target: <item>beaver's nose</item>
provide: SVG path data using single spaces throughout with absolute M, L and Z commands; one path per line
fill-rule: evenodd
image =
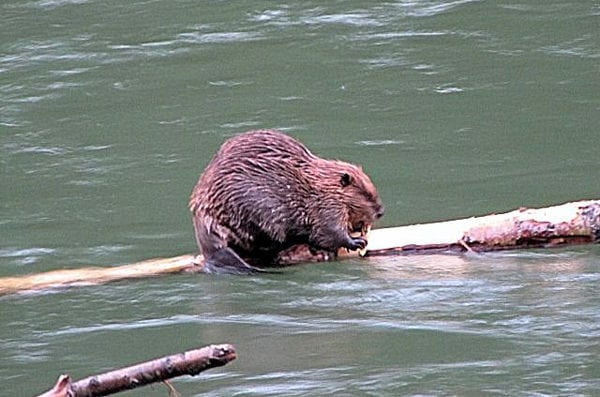
M 384 214 L 384 206 L 379 206 L 379 207 L 376 212 L 376 217 L 377 219 L 381 218 Z

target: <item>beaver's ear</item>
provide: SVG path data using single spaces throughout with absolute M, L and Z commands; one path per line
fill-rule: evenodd
M 345 187 L 351 184 L 352 180 L 352 176 L 347 173 L 343 173 L 340 180 L 342 187 Z

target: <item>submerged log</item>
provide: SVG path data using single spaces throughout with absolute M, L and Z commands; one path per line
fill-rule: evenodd
M 473 251 L 479 252 L 496 250 L 559 246 L 563 245 L 596 243 L 600 241 L 600 199 L 567 203 L 558 206 L 536 209 L 521 208 L 510 212 L 448 221 L 378 229 L 371 231 L 368 236 L 368 247 L 359 253 L 342 249 L 339 253 L 339 257 L 354 257 L 358 256 Z M 67 270 L 60 270 L 25 276 L 0 278 L 0 295 L 29 291 L 43 290 L 51 288 L 96 284 L 132 278 L 150 277 L 165 274 L 202 271 L 202 256 L 183 255 L 178 257 L 149 260 L 132 264 L 105 268 L 98 267 Z M 299 253 L 296 262 L 306 261 L 306 256 Z
M 235 348 L 227 343 L 222 345 L 212 345 L 174 355 L 168 356 L 145 362 L 139 364 L 86 378 L 73 383 L 68 375 L 61 375 L 53 389 L 37 397 L 96 397 L 105 396 L 157 382 L 165 382 L 172 378 L 184 375 L 196 375 L 203 371 L 224 365 L 236 358 Z
M 56 270 L 36 274 L 21 276 L 0 278 L 0 295 L 8 294 L 26 291 L 33 291 L 65 287 L 101 284 L 124 279 L 143 278 L 151 277 L 160 275 L 196 271 L 202 271 L 195 255 L 182 255 L 177 257 L 167 258 L 159 258 L 130 264 L 111 267 L 92 267 L 73 269 Z

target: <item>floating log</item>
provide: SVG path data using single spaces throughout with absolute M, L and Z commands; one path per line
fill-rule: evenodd
M 600 200 L 588 200 L 568 203 L 551 207 L 536 209 L 521 208 L 510 212 L 448 221 L 371 230 L 368 236 L 369 243 L 366 249 L 358 253 L 342 249 L 339 253 L 340 258 L 362 256 L 472 251 L 479 252 L 496 250 L 550 247 L 572 244 L 585 244 L 600 242 Z M 202 256 L 183 255 L 171 258 L 155 259 L 122 266 L 87 268 L 53 271 L 25 276 L 0 278 L 0 295 L 28 291 L 44 290 L 51 288 L 98 284 L 119 280 L 185 272 L 202 272 Z
M 557 206 L 535 209 L 521 208 L 510 212 L 448 221 L 372 230 L 369 236 L 367 249 L 359 254 L 364 255 L 380 255 L 469 251 L 480 252 L 513 249 L 540 248 L 567 245 L 596 243 L 600 241 L 600 199 L 567 203 Z
M 172 378 L 184 375 L 194 376 L 205 370 L 225 365 L 236 358 L 235 348 L 229 344 L 212 345 L 161 358 L 101 374 L 88 377 L 73 383 L 68 375 L 61 375 L 53 388 L 37 397 L 98 397 L 105 396 L 157 382 L 166 382 Z M 170 384 L 166 383 L 170 390 L 174 390 Z
M 29 291 L 43 290 L 52 288 L 100 284 L 125 279 L 144 278 L 167 274 L 195 271 L 202 271 L 195 255 L 182 255 L 177 257 L 167 258 L 159 258 L 130 264 L 111 267 L 92 267 L 72 269 L 55 270 L 36 274 L 21 276 L 0 278 L 0 295 Z

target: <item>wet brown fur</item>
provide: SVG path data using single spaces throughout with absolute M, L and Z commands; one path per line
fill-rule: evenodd
M 288 135 L 272 130 L 260 130 L 248 132 L 227 140 L 204 171 L 193 191 L 189 204 L 193 217 L 198 244 L 207 260 L 227 246 L 247 262 L 258 265 L 277 265 L 282 252 L 299 244 L 307 244 L 313 252 L 323 251 L 334 257 L 340 247 L 356 249 L 367 244 L 364 239 L 350 237 L 349 233 L 372 225 L 376 219 L 383 215 L 383 206 L 374 185 L 360 167 L 342 161 L 322 159 L 314 155 L 301 143 Z

